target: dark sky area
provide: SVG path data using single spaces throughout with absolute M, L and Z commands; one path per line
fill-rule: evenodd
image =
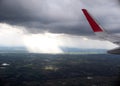
M 0 3 L 0 22 L 3 22 L 15 25 L 25 26 L 28 31 L 34 33 L 40 33 L 46 31 L 54 33 L 64 33 L 78 35 L 87 35 L 91 34 L 92 31 L 91 31 L 89 26 L 86 21 L 81 11 L 82 8 L 85 8 L 89 10 L 89 11 L 101 24 L 103 26 L 108 30 L 111 32 L 120 32 L 119 26 L 120 20 L 120 14 L 118 2 L 114 0 L 89 0 L 91 1 L 85 0 L 1 0 Z

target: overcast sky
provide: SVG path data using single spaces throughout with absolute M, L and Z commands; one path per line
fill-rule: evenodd
M 119 34 L 120 32 L 120 9 L 119 2 L 116 0 L 0 0 L 0 32 L 1 30 L 0 37 L 0 45 L 3 46 L 22 46 L 24 45 L 28 47 L 25 41 L 24 37 L 29 36 L 32 34 L 37 35 L 42 34 L 46 35 L 45 32 L 57 34 L 59 34 L 62 38 L 58 40 L 62 40 L 59 46 L 64 46 L 84 48 L 98 48 L 99 45 L 104 47 L 105 48 L 112 48 L 114 45 L 104 42 L 106 41 L 102 41 L 103 43 L 102 45 L 97 43 L 98 41 L 91 40 L 95 39 L 94 33 L 92 31 L 81 11 L 82 8 L 85 8 L 89 10 L 89 11 L 105 29 L 109 32 L 113 34 Z M 83 41 L 81 41 L 81 38 L 85 39 L 84 35 L 85 36 L 90 36 L 88 37 L 93 38 L 89 40 L 89 44 Z M 90 46 L 93 42 L 96 43 L 92 47 Z M 65 43 L 69 40 L 72 43 Z M 60 49 L 55 49 L 56 51 Z M 64 34 L 64 38 L 63 39 L 63 34 Z M 17 37 L 18 38 L 20 39 L 18 41 Z M 65 40 L 64 39 L 67 39 L 67 41 Z M 85 44 L 84 46 L 82 45 Z

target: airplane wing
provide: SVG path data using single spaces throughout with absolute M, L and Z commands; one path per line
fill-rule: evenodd
M 107 33 L 96 21 L 90 14 L 86 9 L 82 9 L 83 12 L 86 18 L 92 29 L 98 37 L 109 41 L 120 46 L 120 37 L 113 35 Z M 108 53 L 113 54 L 120 54 L 120 47 L 116 48 L 112 50 L 109 50 Z
M 83 12 L 85 16 L 93 31 L 94 31 L 97 36 L 101 38 L 109 41 L 120 46 L 120 37 L 113 35 L 107 33 L 96 21 L 90 14 L 86 9 L 82 9 Z

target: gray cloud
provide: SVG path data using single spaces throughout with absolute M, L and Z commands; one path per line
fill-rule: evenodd
M 120 0 L 117 1 L 120 3 Z
M 35 33 L 47 31 L 55 33 L 63 33 L 70 34 L 81 35 L 88 34 L 86 35 L 92 34 L 92 32 L 90 28 L 81 11 L 82 8 L 86 8 L 90 11 L 92 15 L 94 15 L 97 19 L 102 25 L 104 27 L 111 32 L 117 33 L 115 32 L 120 32 L 119 28 L 120 18 L 120 14 L 118 5 L 116 1 L 114 0 L 104 0 L 106 1 L 98 0 L 90 0 L 92 1 L 84 0 L 1 0 L 0 3 L 0 22 L 6 22 L 14 25 L 18 25 L 25 26 L 28 31 L 32 33 Z

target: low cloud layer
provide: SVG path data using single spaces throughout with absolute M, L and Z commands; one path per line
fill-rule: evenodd
M 0 23 L 0 29 L 1 27 L 0 32 L 1 32 L 0 35 L 0 46 L 9 46 L 14 47 L 19 46 L 26 47 L 29 52 L 36 53 L 61 53 L 65 52 L 60 48 L 72 48 L 89 49 L 111 49 L 115 47 L 117 47 L 111 43 L 106 41 L 102 41 L 96 40 L 88 39 L 86 35 L 86 37 L 82 36 L 76 36 L 64 34 L 58 34 L 46 33 L 48 32 L 44 33 L 35 34 L 29 33 L 27 32 L 24 27 L 13 26 L 8 24 L 2 23 Z

